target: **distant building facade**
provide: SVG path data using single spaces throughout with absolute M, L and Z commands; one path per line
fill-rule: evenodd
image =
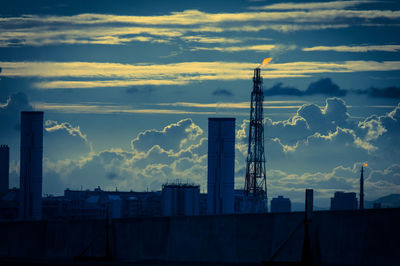
M 278 196 L 277 198 L 273 198 L 271 201 L 271 212 L 291 212 L 291 202 L 289 198 L 285 198 L 282 196 Z
M 234 212 L 234 170 L 235 148 L 235 118 L 208 118 L 208 164 L 207 187 L 207 214 L 226 214 Z
M 28 112 L 21 112 L 21 133 L 20 140 L 21 138 L 20 151 L 20 194 L 19 215 L 21 219 L 31 219 L 36 220 L 41 219 L 42 215 L 42 168 L 43 146 L 43 112 L 38 112 L 30 111 Z
M 164 184 L 162 190 L 162 212 L 164 216 L 176 216 L 183 215 L 188 216 L 199 215 L 200 211 L 200 185 L 189 184 L 173 183 L 171 184 Z
M 58 216 L 63 217 L 77 218 L 81 219 L 88 218 L 104 218 L 108 215 L 112 218 L 124 218 L 156 216 L 161 216 L 161 191 L 153 192 L 116 191 L 104 191 L 99 187 L 93 190 L 75 190 L 65 189 L 63 197 L 48 197 L 43 199 L 44 203 L 44 208 L 46 208 L 48 201 L 52 201 L 56 198 L 58 202 L 60 213 L 59 211 Z M 46 214 L 48 210 L 44 209 L 42 213 Z
M 331 198 L 331 203 L 330 210 L 353 210 L 357 209 L 357 202 L 356 193 L 352 192 L 342 192 L 338 191 L 337 193 L 336 191 L 333 198 Z

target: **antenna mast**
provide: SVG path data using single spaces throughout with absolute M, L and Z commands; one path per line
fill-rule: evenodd
M 267 203 L 266 205 L 267 195 L 266 174 L 264 146 L 263 106 L 263 102 L 264 98 L 262 86 L 263 81 L 260 72 L 260 67 L 254 69 L 253 86 L 253 90 L 251 94 L 250 119 L 249 132 L 249 139 L 246 171 L 245 184 L 245 196 L 247 199 L 251 212 L 263 212 L 267 210 Z

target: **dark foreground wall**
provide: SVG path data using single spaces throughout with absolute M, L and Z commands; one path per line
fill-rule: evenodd
M 300 261 L 304 237 L 304 213 L 284 213 L 282 214 L 257 214 L 165 218 L 143 218 L 114 220 L 108 230 L 110 253 L 113 259 L 120 261 L 140 261 L 144 260 L 218 262 L 251 262 L 258 263 L 264 261 Z M 379 210 L 320 212 L 315 212 L 310 226 L 310 244 L 314 262 L 323 265 L 399 265 L 400 259 L 400 209 L 379 209 Z M 107 222 L 102 220 L 66 221 L 6 222 L 0 223 L 0 257 L 6 258 L 51 259 L 70 259 L 77 256 L 101 257 L 106 255 L 107 231 Z

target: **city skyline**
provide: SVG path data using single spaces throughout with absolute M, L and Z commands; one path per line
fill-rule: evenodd
M 316 205 L 326 207 L 335 191 L 359 192 L 360 165 L 368 163 L 365 173 L 365 200 L 371 200 L 400 191 L 400 142 L 398 136 L 400 129 L 400 69 L 399 4 L 395 2 L 353 1 L 320 1 L 305 3 L 288 1 L 233 1 L 229 6 L 217 1 L 196 3 L 127 1 L 118 1 L 110 8 L 105 1 L 79 6 L 72 1 L 60 2 L 56 5 L 49 1 L 23 2 L 20 7 L 9 1 L 2 5 L 0 29 L 0 126 L 0 143 L 10 145 L 10 187 L 19 186 L 19 111 L 44 110 L 43 193 L 60 195 L 66 189 L 92 189 L 98 186 L 111 190 L 160 190 L 162 184 L 177 178 L 200 184 L 203 192 L 207 187 L 207 117 L 236 117 L 235 188 L 244 188 L 248 138 L 247 134 L 253 69 L 269 56 L 273 60 L 260 71 L 264 81 L 265 144 L 268 193 L 269 200 L 281 194 L 295 202 L 304 202 L 304 188 L 313 188 Z

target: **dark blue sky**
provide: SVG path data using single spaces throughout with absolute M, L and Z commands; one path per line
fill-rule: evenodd
M 93 188 L 99 185 L 104 189 L 137 190 L 159 190 L 162 183 L 179 178 L 199 183 L 203 191 L 206 187 L 207 117 L 217 116 L 237 117 L 236 188 L 243 186 L 252 71 L 264 58 L 273 57 L 271 63 L 262 69 L 265 93 L 266 141 L 269 197 L 283 194 L 301 202 L 305 188 L 315 188 L 318 204 L 327 206 L 335 190 L 358 191 L 359 166 L 367 161 L 366 200 L 372 200 L 381 196 L 400 191 L 399 133 L 400 65 L 400 9 L 397 1 L 295 1 L 194 1 L 112 1 L 24 1 L 3 1 L 0 13 L 0 104 L 0 142 L 11 145 L 11 186 L 18 186 L 19 135 L 18 128 L 20 110 L 45 110 L 44 171 L 44 193 L 60 194 L 66 188 Z

